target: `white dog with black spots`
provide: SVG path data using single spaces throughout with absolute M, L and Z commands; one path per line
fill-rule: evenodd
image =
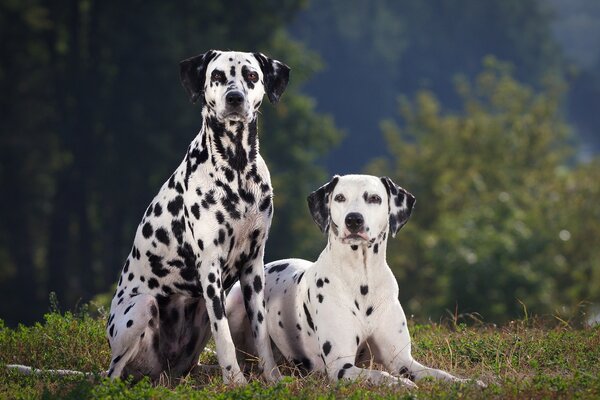
M 414 360 L 411 354 L 411 341 L 404 312 L 398 299 L 399 287 L 391 270 L 386 261 L 386 250 L 388 233 L 394 236 L 409 219 L 415 203 L 415 197 L 386 177 L 380 178 L 363 175 L 336 176 L 308 197 L 309 208 L 315 222 L 328 236 L 328 244 L 315 262 L 298 259 L 287 259 L 267 264 L 265 284 L 269 333 L 276 348 L 286 359 L 305 371 L 324 371 L 333 382 L 342 379 L 356 380 L 362 378 L 373 384 L 389 383 L 415 387 L 413 381 L 428 377 L 457 382 L 468 382 L 444 371 L 427 367 Z M 245 334 L 249 323 L 243 308 L 244 296 L 252 294 L 252 288 L 243 283 L 234 286 L 227 298 L 227 311 L 234 341 L 242 353 L 256 354 L 256 349 Z M 371 358 L 388 372 L 361 367 Z
M 264 295 L 264 248 L 272 218 L 272 190 L 269 172 L 259 152 L 257 128 L 257 113 L 265 92 L 272 103 L 276 103 L 287 86 L 290 72 L 287 66 L 260 53 L 211 51 L 180 62 L 181 81 L 192 101 L 201 103 L 202 125 L 200 132 L 191 143 L 183 160 L 149 205 L 137 230 L 132 249 L 124 265 L 111 306 L 107 329 L 112 358 L 108 375 L 112 377 L 149 376 L 155 380 L 163 371 L 177 377 L 187 373 L 197 364 L 199 356 L 211 334 L 215 339 L 217 356 L 225 382 L 241 384 L 247 382 L 240 370 L 225 313 L 225 291 L 237 281 L 252 288 L 252 293 L 247 295 L 244 308 L 251 323 L 246 334 L 252 337 L 261 361 L 264 377 L 269 381 L 279 380 L 280 373 L 273 359 L 267 328 Z

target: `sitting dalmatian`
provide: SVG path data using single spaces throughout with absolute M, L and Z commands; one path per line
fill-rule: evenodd
M 112 353 L 108 377 L 148 376 L 156 380 L 164 371 L 173 376 L 182 376 L 193 368 L 212 333 L 216 343 L 216 352 L 225 383 L 245 383 L 246 379 L 240 371 L 224 308 L 225 292 L 239 279 L 244 285 L 252 287 L 252 293 L 246 296 L 244 309 L 250 322 L 245 334 L 254 340 L 265 378 L 270 381 L 278 380 L 280 375 L 272 354 L 265 318 L 263 253 L 272 217 L 272 190 L 268 168 L 258 152 L 257 115 L 265 92 L 271 102 L 276 103 L 288 84 L 289 67 L 258 53 L 211 51 L 183 61 L 180 65 L 181 80 L 192 101 L 201 103 L 202 126 L 200 131 L 191 143 L 183 160 L 149 205 L 136 232 L 132 249 L 124 265 L 111 306 L 107 327 L 107 334 Z
M 308 197 L 309 208 L 315 222 L 328 236 L 328 244 L 315 263 L 299 259 L 290 259 L 273 262 L 266 266 L 266 283 L 267 319 L 270 336 L 277 349 L 289 361 L 306 371 L 325 371 L 331 380 L 363 378 L 373 384 L 394 383 L 415 387 L 409 377 L 415 380 L 430 377 L 458 382 L 467 382 L 441 370 L 429 368 L 414 360 L 411 355 L 411 341 L 404 312 L 398 300 L 399 287 L 386 261 L 386 250 L 388 231 L 394 236 L 408 220 L 415 203 L 414 197 L 389 179 L 362 175 L 334 176 L 336 177 Z M 247 339 L 248 320 L 242 306 L 253 294 L 252 285 L 242 283 L 234 286 L 227 298 L 227 312 L 234 341 L 242 353 L 256 354 L 256 350 Z M 370 352 L 376 362 L 385 367 L 390 372 L 361 368 Z

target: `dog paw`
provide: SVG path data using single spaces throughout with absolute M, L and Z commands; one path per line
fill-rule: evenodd
M 246 379 L 241 371 L 236 372 L 238 373 L 233 373 L 229 371 L 227 371 L 223 373 L 223 380 L 226 385 L 239 386 L 243 386 L 248 384 L 247 379 Z
M 416 389 L 419 387 L 414 382 L 409 379 L 401 377 L 398 378 L 398 383 L 408 388 L 409 389 Z
M 282 380 L 283 376 L 280 371 L 278 367 L 275 367 L 271 369 L 263 372 L 263 376 L 268 383 L 276 383 Z

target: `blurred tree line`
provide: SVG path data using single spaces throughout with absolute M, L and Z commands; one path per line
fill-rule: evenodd
M 523 314 L 552 314 L 562 319 L 578 318 L 590 310 L 582 300 L 600 303 L 600 158 L 580 165 L 574 161 L 573 137 L 560 111 L 565 88 L 561 80 L 548 79 L 540 92 L 515 80 L 508 65 L 488 56 L 483 70 L 474 81 L 458 79 L 455 88 L 464 105 L 459 112 L 444 111 L 433 92 L 421 91 L 413 99 L 401 98 L 399 107 L 404 123 L 402 128 L 389 119 L 381 124 L 392 158 L 374 161 L 368 169 L 373 173 L 393 176 L 417 197 L 417 204 L 413 217 L 397 243 L 388 244 L 388 259 L 400 283 L 400 297 L 412 312 L 433 317 L 444 316 L 444 310 L 454 313 L 476 313 L 485 321 L 502 321 Z
M 223 3 L 215 0 L 177 2 L 137 1 L 133 2 L 0 0 L 0 297 L 0 317 L 10 324 L 33 321 L 48 309 L 48 293 L 53 290 L 67 309 L 111 289 L 133 240 L 133 234 L 147 204 L 180 161 L 200 125 L 199 109 L 189 103 L 178 81 L 178 61 L 212 48 L 261 51 L 292 66 L 291 84 L 276 108 L 264 103 L 259 121 L 261 152 L 269 165 L 275 190 L 275 214 L 265 260 L 287 257 L 315 258 L 326 241 L 311 221 L 304 199 L 334 173 L 360 172 L 369 161 L 368 172 L 390 175 L 418 197 L 412 221 L 389 246 L 389 261 L 400 282 L 402 303 L 420 318 L 438 318 L 446 309 L 480 313 L 487 320 L 501 321 L 521 313 L 520 299 L 532 312 L 570 314 L 582 300 L 600 302 L 600 264 L 598 234 L 598 160 L 583 164 L 574 157 L 575 137 L 567 124 L 565 100 L 569 95 L 560 48 L 550 39 L 549 16 L 536 0 L 418 2 L 381 0 L 372 2 L 327 0 L 305 4 L 300 0 Z M 514 69 L 492 58 L 480 63 L 488 53 L 510 62 Z M 407 94 L 397 116 L 397 95 Z M 342 125 L 348 139 L 335 151 L 342 137 Z

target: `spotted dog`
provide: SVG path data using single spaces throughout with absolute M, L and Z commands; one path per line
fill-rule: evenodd
M 415 387 L 413 380 L 429 377 L 461 382 L 465 381 L 440 370 L 425 367 L 411 357 L 411 343 L 405 315 L 398 299 L 399 287 L 385 259 L 388 232 L 394 236 L 410 217 L 416 198 L 387 178 L 359 175 L 335 177 L 308 197 L 309 208 L 315 222 L 328 236 L 328 244 L 315 263 L 298 259 L 290 259 L 273 262 L 266 266 L 266 282 L 267 320 L 271 339 L 283 356 L 304 371 L 325 371 L 331 380 L 363 378 L 372 383 L 394 383 Z M 241 350 L 253 353 L 257 350 L 243 336 L 249 322 L 244 313 L 241 304 L 253 295 L 252 286 L 243 283 L 234 287 L 227 297 L 227 311 L 234 341 Z M 371 356 L 390 372 L 361 368 Z
M 124 265 L 112 303 L 107 326 L 107 333 L 112 355 L 108 377 L 149 376 L 155 380 L 164 371 L 173 376 L 180 376 L 193 368 L 212 333 L 216 343 L 216 352 L 225 382 L 244 384 L 246 380 L 240 370 L 224 309 L 225 292 L 238 280 L 253 291 L 245 297 L 245 310 L 250 323 L 246 334 L 253 337 L 266 380 L 273 381 L 281 377 L 273 358 L 265 318 L 263 253 L 272 217 L 272 190 L 269 172 L 259 153 L 257 130 L 257 113 L 265 92 L 272 103 L 276 103 L 288 84 L 289 67 L 258 53 L 210 51 L 180 62 L 180 81 L 192 100 L 201 104 L 202 125 L 199 133 L 191 143 L 183 160 L 149 205 L 136 232 L 132 249 Z

